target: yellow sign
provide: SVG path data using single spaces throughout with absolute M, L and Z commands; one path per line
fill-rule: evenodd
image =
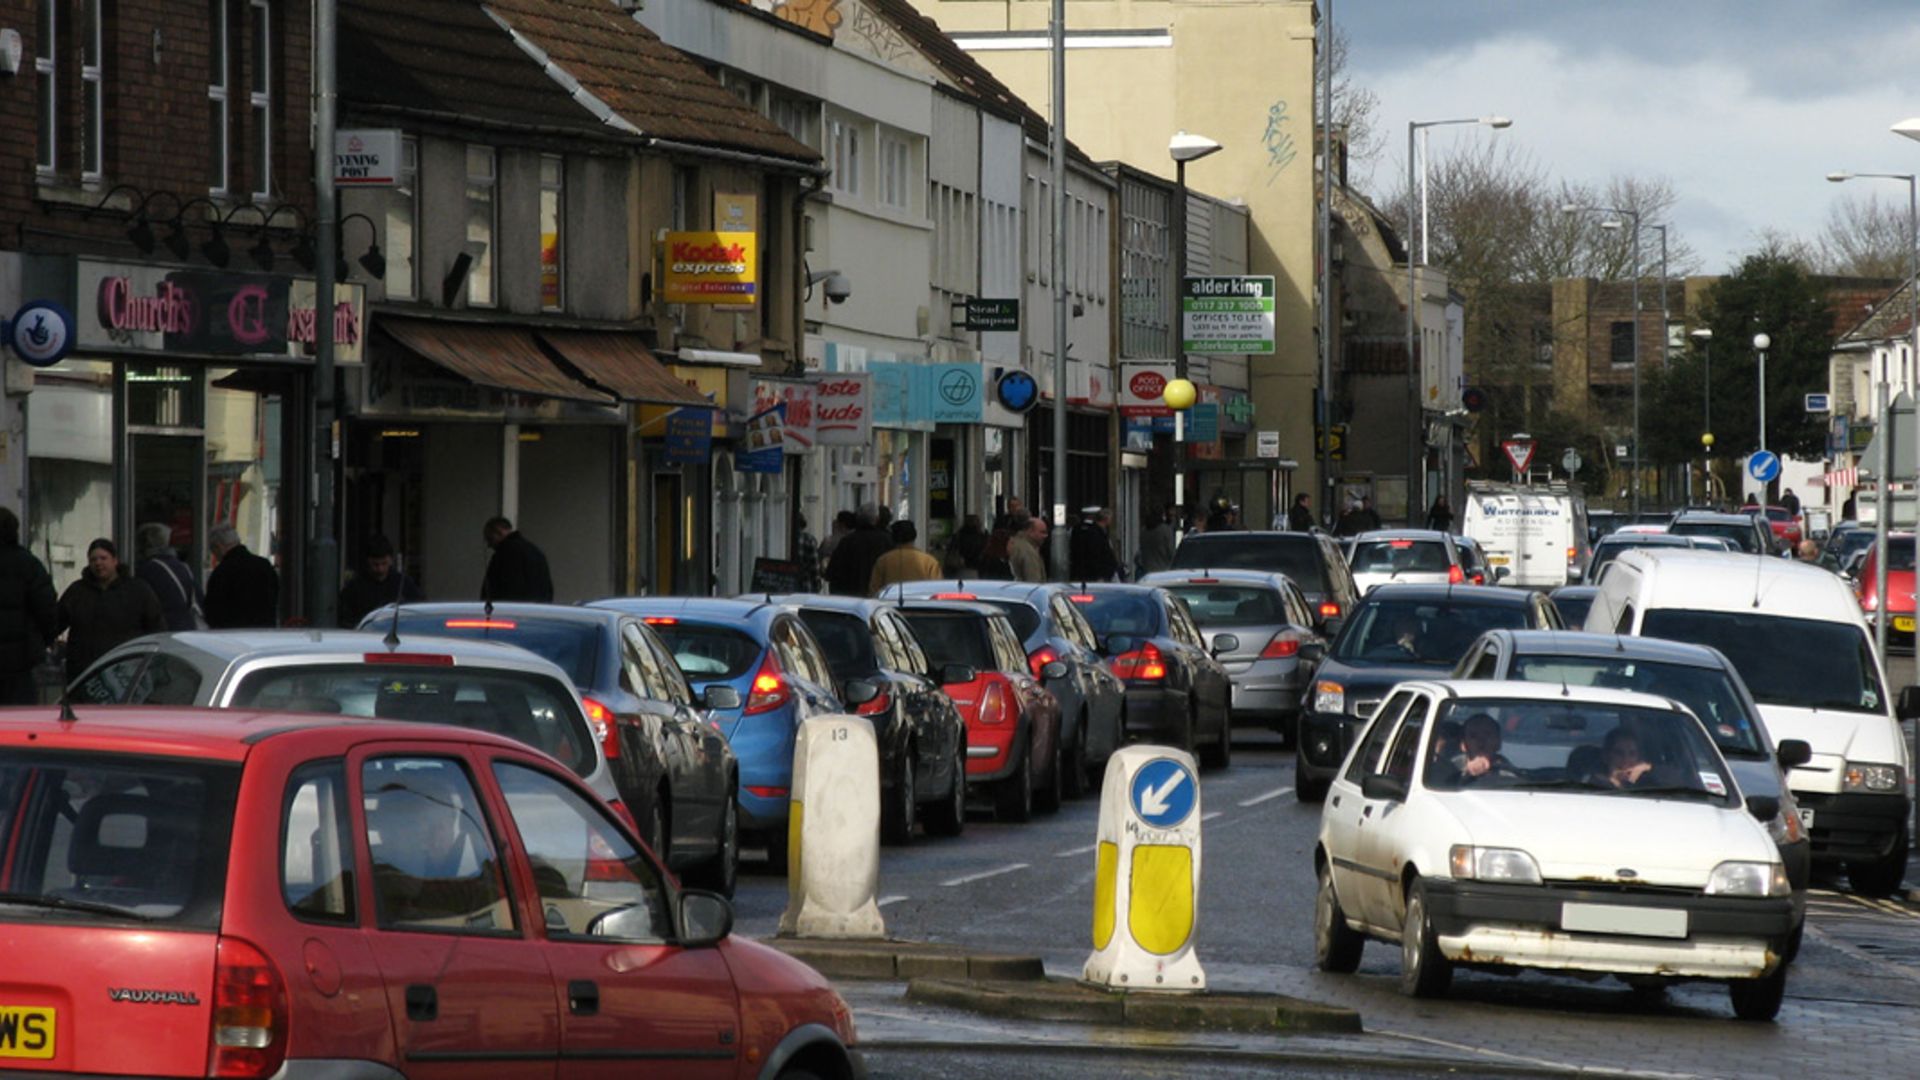
M 757 232 L 757 196 L 750 194 L 737 194 L 716 192 L 713 197 L 714 203 L 714 227 L 716 231 L 726 233 Z
M 757 294 L 757 236 L 753 233 L 703 231 L 699 232 L 668 232 L 666 242 L 665 277 L 662 299 L 668 303 L 695 304 L 753 304 Z

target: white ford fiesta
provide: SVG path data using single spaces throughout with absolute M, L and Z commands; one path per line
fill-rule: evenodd
M 1456 966 L 1503 972 L 1534 969 L 1634 980 L 1714 979 L 1728 982 L 1735 1014 L 1744 1019 L 1771 1020 L 1778 1011 L 1804 915 L 1765 825 L 1779 810 L 1761 795 L 1744 800 L 1727 765 L 1693 713 L 1662 697 L 1590 688 L 1491 682 L 1409 682 L 1396 687 L 1330 785 L 1314 859 L 1319 883 L 1315 915 L 1316 961 L 1324 971 L 1352 973 L 1368 936 L 1402 945 L 1402 989 L 1418 997 L 1443 994 Z

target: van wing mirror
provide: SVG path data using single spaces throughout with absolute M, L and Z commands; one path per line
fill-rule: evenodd
M 1784 771 L 1800 767 L 1808 763 L 1812 756 L 1810 744 L 1803 740 L 1795 739 L 1784 739 L 1776 747 L 1776 761 Z

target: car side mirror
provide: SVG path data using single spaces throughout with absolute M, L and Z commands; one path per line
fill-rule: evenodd
M 730 686 L 718 684 L 711 684 L 703 690 L 701 701 L 704 707 L 715 710 L 727 710 L 741 707 L 742 702 L 738 690 Z
M 1041 670 L 1041 676 L 1043 680 L 1058 680 L 1067 678 L 1071 671 L 1065 662 L 1056 660 L 1045 664 Z
M 1108 637 L 1101 642 L 1101 655 L 1112 656 L 1119 655 L 1133 650 L 1136 644 L 1133 638 L 1129 636 L 1116 634 Z
M 1300 658 L 1313 663 L 1317 663 L 1325 659 L 1326 653 L 1326 646 L 1319 642 L 1304 643 L 1299 647 L 1298 654 Z
M 592 919 L 588 924 L 587 933 L 594 936 L 641 940 L 659 937 L 660 928 L 654 925 L 653 912 L 647 904 L 639 903 L 607 911 Z
M 680 944 L 684 947 L 702 947 L 715 945 L 730 934 L 733 926 L 734 914 L 731 904 L 719 894 L 697 890 L 682 891 L 679 900 Z
M 1754 795 L 1746 797 L 1745 804 L 1748 812 L 1756 819 L 1762 822 L 1772 822 L 1780 813 L 1780 801 L 1777 797 L 1762 795 Z
M 1384 774 L 1377 773 L 1366 776 L 1362 783 L 1362 795 L 1369 799 L 1404 802 L 1408 793 L 1408 786 L 1406 781 Z
M 1493 567 L 1492 574 L 1492 579 L 1496 584 L 1511 575 L 1510 568 L 1504 566 Z
M 1215 636 L 1210 649 L 1211 654 L 1217 657 L 1223 654 L 1237 651 L 1240 647 L 1240 641 L 1236 635 L 1223 633 Z
M 974 682 L 979 676 L 978 670 L 966 664 L 945 664 L 940 670 L 938 674 L 939 681 L 944 685 L 949 685 Z
M 1811 759 L 1812 755 L 1810 744 L 1805 741 L 1797 739 L 1784 739 L 1776 747 L 1776 761 L 1784 771 L 1806 765 Z
M 843 688 L 842 700 L 846 706 L 856 707 L 869 703 L 880 696 L 881 688 L 875 680 L 862 678 L 848 679 Z
M 1902 689 L 1897 702 L 1896 714 L 1898 719 L 1905 720 L 1920 717 L 1920 686 L 1910 685 Z

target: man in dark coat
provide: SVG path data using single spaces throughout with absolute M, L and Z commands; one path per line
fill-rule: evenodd
M 368 539 L 363 555 L 362 567 L 341 591 L 337 605 L 338 623 L 343 628 L 356 628 L 367 614 L 387 604 L 419 603 L 426 599 L 424 592 L 415 581 L 395 569 L 395 554 L 392 544 L 384 536 L 376 534 Z
M 0 705 L 33 705 L 38 699 L 32 671 L 44 659 L 47 647 L 58 632 L 57 602 L 51 579 L 43 564 L 20 543 L 18 516 L 10 509 L 0 506 Z
M 114 543 L 101 537 L 89 544 L 87 569 L 60 597 L 58 607 L 58 627 L 67 633 L 65 660 L 67 681 L 71 682 L 108 651 L 136 637 L 166 629 L 159 599 L 150 587 L 122 568 Z
M 153 590 L 160 602 L 167 630 L 175 632 L 193 631 L 207 628 L 204 618 L 205 602 L 199 584 L 171 545 L 172 529 L 164 523 L 150 521 L 136 529 L 137 562 L 135 576 Z
M 482 584 L 481 599 L 485 601 L 552 603 L 554 592 L 547 559 L 541 550 L 513 528 L 512 524 L 506 517 L 495 517 L 487 522 L 483 530 L 484 539 L 493 551 Z
M 1298 493 L 1288 513 L 1288 528 L 1293 531 L 1310 532 L 1316 524 L 1307 493 Z
M 273 564 L 267 559 L 249 551 L 241 541 L 236 529 L 230 523 L 214 526 L 209 535 L 209 544 L 217 563 L 207 580 L 205 616 L 209 627 L 215 629 L 273 628 L 278 625 L 279 578 Z
M 881 524 L 879 507 L 871 502 L 861 506 L 856 515 L 857 526 L 854 532 L 845 536 L 835 548 L 827 568 L 827 582 L 832 594 L 867 597 L 874 566 L 894 545 L 891 535 Z
M 1072 533 L 1069 539 L 1069 580 L 1077 582 L 1105 582 L 1113 580 L 1118 567 L 1111 545 L 1108 531 L 1103 525 L 1104 511 L 1099 507 L 1083 508 L 1081 524 Z

